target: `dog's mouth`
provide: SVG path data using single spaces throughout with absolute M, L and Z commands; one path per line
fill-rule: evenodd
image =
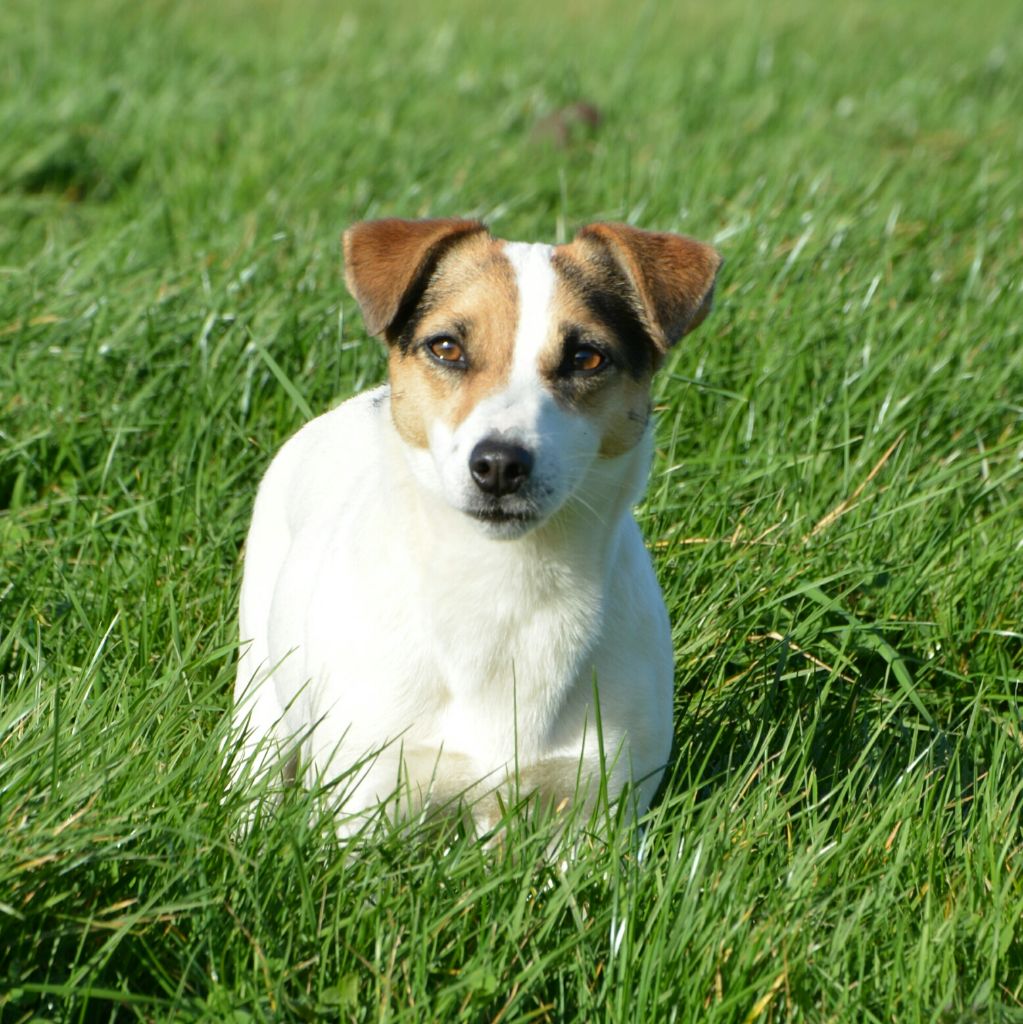
M 542 518 L 538 510 L 531 505 L 518 502 L 512 505 L 504 505 L 499 503 L 475 505 L 465 510 L 469 516 L 490 532 L 497 536 L 510 537 L 518 536 L 526 532 L 539 523 Z
M 478 508 L 470 509 L 468 514 L 481 522 L 497 524 L 527 524 L 536 521 L 538 517 L 534 511 L 517 509 L 511 510 L 496 507 L 492 508 Z

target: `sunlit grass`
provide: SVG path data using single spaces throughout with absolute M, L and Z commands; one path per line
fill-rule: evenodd
M 132 1019 L 891 1021 L 1023 1020 L 1020 680 L 1023 676 L 1023 187 L 1023 51 L 1014 4 L 824 6 L 727 2 L 671 11 L 660 5 L 368 5 L 25 3 L 0 10 L 0 1021 Z M 673 356 L 656 382 L 659 454 L 641 515 L 675 627 L 678 738 L 668 785 L 644 826 L 585 832 L 563 867 L 548 858 L 553 826 L 510 817 L 504 844 L 488 848 L 452 829 L 384 830 L 355 858 L 338 847 L 318 794 L 295 789 L 244 833 L 258 794 L 228 788 L 220 751 L 228 728 L 239 554 L 257 479 L 275 450 L 308 416 L 381 379 L 385 364 L 342 286 L 338 235 L 353 219 L 383 215 L 483 215 L 503 237 L 563 240 L 585 221 L 612 217 L 713 240 L 727 257 L 715 313 Z M 578 100 L 600 109 L 600 124 L 571 124 L 563 144 L 536 126 Z

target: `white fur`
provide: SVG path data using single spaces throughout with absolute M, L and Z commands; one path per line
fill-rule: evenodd
M 236 721 L 246 736 L 239 765 L 256 756 L 259 766 L 297 742 L 307 779 L 330 779 L 379 751 L 348 784 L 344 809 L 357 814 L 392 796 L 402 777 L 406 812 L 432 791 L 435 800 L 502 784 L 515 768 L 555 796 L 571 796 L 577 772 L 586 785 L 606 760 L 612 795 L 631 779 L 640 809 L 649 802 L 667 760 L 671 741 L 672 655 L 669 620 L 631 508 L 641 492 L 649 466 L 650 437 L 617 459 L 600 459 L 597 430 L 583 415 L 562 409 L 541 383 L 537 363 L 548 325 L 554 278 L 549 247 L 508 243 L 506 253 L 516 273 L 521 305 L 511 373 L 505 390 L 484 399 L 454 431 L 434 423 L 426 451 L 408 447 L 393 428 L 387 386 L 357 396 L 308 424 L 281 449 L 260 486 L 248 540 L 239 618 L 243 647 L 236 683 Z M 493 435 L 532 448 L 541 497 L 539 521 L 530 527 L 484 525 L 464 512 L 474 497 L 467 456 L 477 441 Z M 604 749 L 599 749 L 593 698 L 596 683 Z M 476 812 L 482 827 L 493 825 L 493 810 Z

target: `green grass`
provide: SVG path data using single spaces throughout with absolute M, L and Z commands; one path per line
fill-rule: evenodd
M 1017 698 L 1023 674 L 1023 40 L 1012 0 L 961 3 L 755 4 L 480 3 L 166 2 L 12 0 L 0 9 L 0 1022 L 28 1020 L 785 1021 L 1023 1021 L 1023 719 Z M 547 826 L 512 823 L 503 854 L 452 832 L 383 833 L 361 857 L 345 856 L 312 795 L 297 790 L 242 838 L 248 795 L 227 788 L 219 750 L 227 731 L 241 544 L 257 480 L 277 446 L 308 417 L 382 377 L 384 362 L 342 286 L 338 234 L 353 219 L 386 215 L 483 215 L 502 236 L 559 241 L 590 219 L 613 218 L 715 240 L 727 257 L 716 312 L 657 378 L 658 456 L 642 518 L 675 626 L 678 746 L 669 784 L 641 833 L 612 825 L 560 872 L 546 861 Z M 604 119 L 560 146 L 533 135 L 536 122 L 577 99 L 597 104 Z

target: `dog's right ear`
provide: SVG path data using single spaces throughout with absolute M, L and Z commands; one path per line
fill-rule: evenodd
M 448 219 L 416 220 L 384 219 L 357 223 L 343 234 L 346 284 L 360 306 L 367 331 L 371 334 L 390 337 L 419 300 L 441 256 L 456 240 L 488 229 L 478 220 Z

